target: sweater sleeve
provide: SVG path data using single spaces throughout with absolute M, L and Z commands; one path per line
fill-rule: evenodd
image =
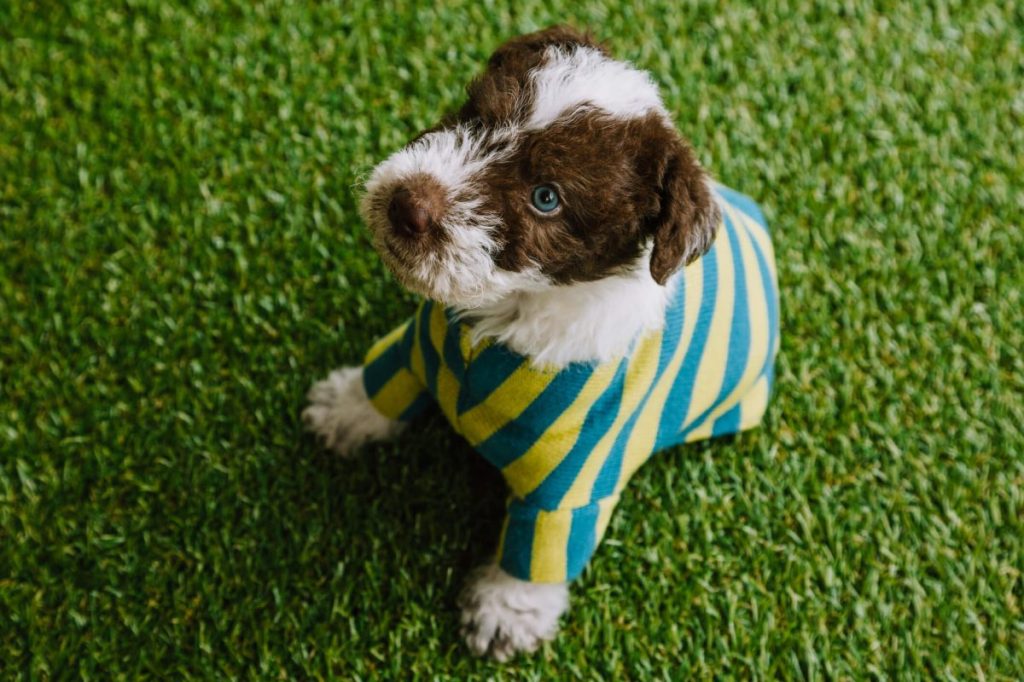
M 363 379 L 367 395 L 374 406 L 381 414 L 393 420 L 406 421 L 413 419 L 431 404 L 430 396 L 422 380 L 415 373 L 413 356 L 419 346 L 415 342 L 417 325 L 415 317 L 410 319 L 376 342 L 369 350 L 364 360 Z
M 582 507 L 570 508 L 544 509 L 531 505 L 516 497 L 510 498 L 498 551 L 498 562 L 502 569 L 516 578 L 533 582 L 549 583 L 573 580 L 580 575 L 596 549 L 606 529 L 619 495 L 615 494 Z

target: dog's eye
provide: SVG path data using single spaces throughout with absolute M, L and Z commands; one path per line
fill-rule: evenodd
M 531 200 L 534 208 L 543 213 L 549 213 L 557 209 L 560 203 L 559 197 L 557 192 L 551 185 L 539 185 L 532 190 Z

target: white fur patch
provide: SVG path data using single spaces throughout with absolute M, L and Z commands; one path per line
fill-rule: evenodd
M 448 189 L 450 198 L 459 198 L 472 188 L 472 181 L 475 175 L 496 161 L 512 153 L 517 131 L 508 128 L 489 131 L 484 134 L 467 126 L 459 125 L 452 128 L 428 133 L 418 140 L 393 154 L 376 167 L 366 187 L 368 195 L 383 187 L 392 188 L 402 180 L 416 174 L 423 173 L 431 175 Z
M 314 384 L 306 395 L 311 404 L 302 412 L 302 418 L 308 430 L 322 438 L 326 446 L 343 456 L 349 456 L 359 447 L 370 442 L 393 438 L 402 430 L 404 424 L 388 419 L 379 413 L 369 400 L 363 383 L 361 367 L 345 367 L 331 372 L 327 378 Z
M 649 249 L 629 272 L 593 281 L 520 292 L 491 305 L 473 309 L 459 308 L 460 315 L 472 319 L 474 343 L 489 336 L 531 359 L 535 365 L 561 368 L 572 362 L 605 362 L 624 355 L 640 334 L 663 326 L 665 310 L 674 279 L 665 286 L 658 285 L 649 273 Z
M 472 575 L 459 598 L 463 634 L 472 652 L 479 656 L 487 654 L 500 661 L 506 661 L 518 652 L 533 652 L 542 642 L 551 640 L 558 631 L 559 618 L 568 608 L 568 589 L 565 583 L 533 583 L 513 578 L 495 564 L 488 564 L 481 567 Z
M 611 59 L 592 48 L 578 47 L 568 51 L 555 47 L 547 48 L 545 62 L 531 73 L 534 90 L 534 99 L 526 127 L 532 130 L 545 128 L 567 113 L 586 105 L 598 108 L 612 116 L 620 118 L 639 118 L 653 111 L 667 116 L 657 86 L 648 74 L 635 68 L 629 64 Z

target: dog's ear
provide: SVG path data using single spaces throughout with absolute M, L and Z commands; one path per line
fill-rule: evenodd
M 646 149 L 642 172 L 653 184 L 655 198 L 651 205 L 652 209 L 645 221 L 645 232 L 653 241 L 650 268 L 653 279 L 663 285 L 679 267 L 690 263 L 706 253 L 713 243 L 721 218 L 720 210 L 710 187 L 710 178 L 698 161 L 689 145 L 674 131 L 666 128 Z

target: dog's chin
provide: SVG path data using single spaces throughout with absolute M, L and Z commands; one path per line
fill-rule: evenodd
M 464 310 L 478 309 L 496 304 L 516 294 L 513 292 L 497 292 L 489 291 L 483 288 L 470 289 L 455 286 L 449 281 L 439 282 L 419 279 L 406 273 L 401 274 L 394 272 L 397 278 L 407 290 L 448 307 Z
M 453 272 L 434 256 L 418 254 L 410 255 L 401 248 L 393 245 L 386 239 L 378 241 L 378 250 L 384 263 L 404 288 L 411 292 L 450 307 L 467 309 L 491 305 L 502 300 L 515 292 L 502 292 L 490 290 L 486 283 L 474 282 Z

